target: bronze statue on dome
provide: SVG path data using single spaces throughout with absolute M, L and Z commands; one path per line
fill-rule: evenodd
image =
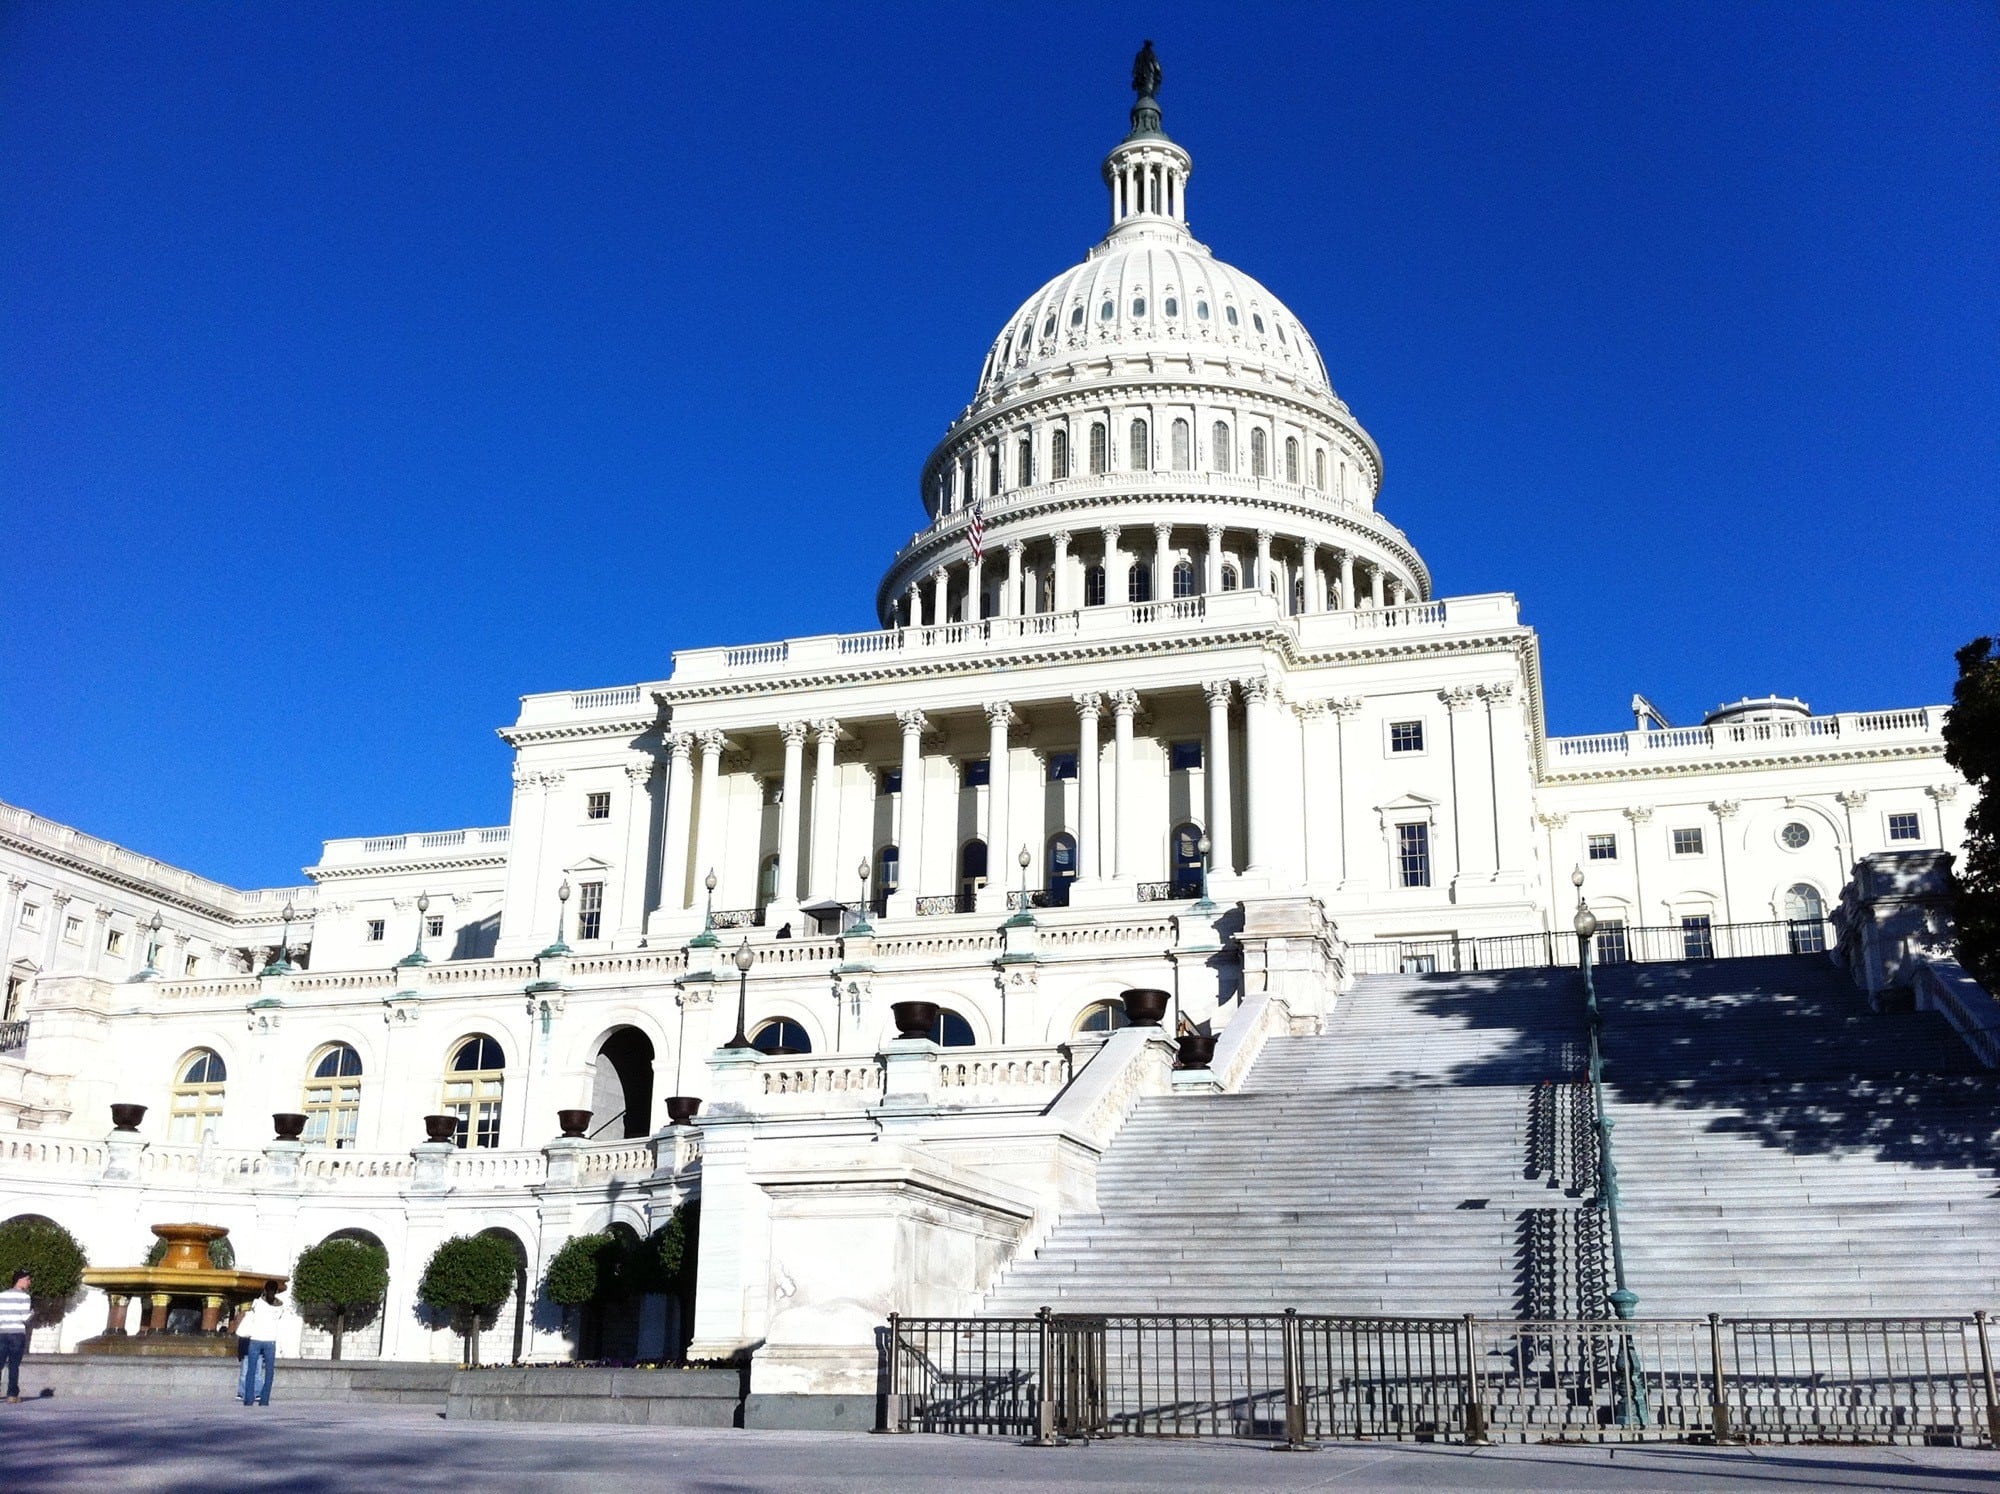
M 1163 73 L 1151 40 L 1147 39 L 1133 61 L 1132 84 L 1133 91 L 1143 100 L 1155 96 L 1162 81 Z

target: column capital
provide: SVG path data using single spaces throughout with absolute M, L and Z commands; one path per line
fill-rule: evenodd
M 1072 696 L 1080 719 L 1096 720 L 1101 714 L 1103 703 L 1101 695 L 1096 692 L 1078 692 Z
M 1548 830 L 1555 830 L 1563 828 L 1567 824 L 1568 814 L 1560 812 L 1538 813 L 1536 817 L 1538 823 Z
M 711 729 L 700 733 L 698 738 L 700 747 L 704 755 L 719 758 L 726 745 L 726 733 L 718 729 Z
M 1116 548 L 1121 532 L 1121 526 L 1115 525 L 1103 527 L 1102 534 L 1107 552 Z
M 1854 810 L 1864 807 L 1868 800 L 1868 792 L 1859 790 L 1838 791 L 1834 796 L 1837 803 L 1847 810 Z
M 26 878 L 17 876 L 9 876 L 7 883 L 9 891 L 17 896 L 25 890 L 29 884 Z
M 1634 826 L 1650 823 L 1655 813 L 1653 806 L 1628 806 L 1620 812 Z
M 635 754 L 627 760 L 623 767 L 624 774 L 635 787 L 643 785 L 652 777 L 656 767 L 655 760 L 649 756 Z
M 1292 702 L 1292 710 L 1301 720 L 1308 721 L 1323 719 L 1334 715 L 1333 702 L 1323 699 Z
M 1438 691 L 1438 698 L 1447 705 L 1448 710 L 1455 712 L 1470 709 L 1477 697 L 1475 688 L 1467 686 L 1454 686 Z
M 71 901 L 74 895 L 70 892 L 58 890 L 52 893 L 51 900 L 52 906 L 59 911 Z
M 1265 528 L 1261 528 L 1255 531 L 1260 548 L 1267 548 L 1270 544 L 1274 537 L 1275 531 Z
M 1959 785 L 1947 783 L 1928 786 L 1924 789 L 1924 793 L 1935 802 L 1940 804 L 1955 800 L 1959 792 Z
M 779 728 L 783 742 L 789 747 L 802 744 L 810 730 L 808 723 L 800 719 L 781 723 Z
M 941 564 L 930 572 L 929 579 L 935 584 L 944 583 L 948 578 L 948 568 Z
M 695 746 L 695 739 L 693 733 L 682 731 L 674 731 L 662 736 L 662 748 L 669 758 L 688 756 L 692 754 Z
M 1018 719 L 1011 702 L 996 701 L 984 703 L 983 709 L 990 726 L 999 727 L 1013 725 Z
M 819 718 L 810 723 L 811 729 L 818 742 L 822 744 L 837 740 L 841 732 L 841 726 L 838 720 L 830 718 Z
M 1328 699 L 1325 703 L 1331 714 L 1343 721 L 1359 714 L 1365 704 L 1361 697 L 1336 697 Z
M 113 909 L 103 906 L 98 906 L 93 911 L 93 918 L 101 925 L 107 923 L 112 916 Z
M 1225 526 L 1217 524 L 1211 524 L 1206 527 L 1206 532 L 1211 544 L 1218 543 L 1225 530 Z
M 1720 820 L 1725 820 L 1733 817 L 1739 813 L 1741 808 L 1741 802 L 1736 800 L 1720 800 L 1709 803 L 1708 809 Z
M 1026 540 L 1014 539 L 1007 542 L 1006 548 L 1011 560 L 1017 561 L 1026 549 Z
M 1138 712 L 1140 704 L 1139 696 L 1136 691 L 1128 689 L 1115 690 L 1106 694 L 1115 716 L 1130 717 Z
M 566 772 L 561 770 L 540 772 L 537 776 L 541 787 L 544 793 L 552 793 L 561 787 L 566 780 Z
M 1071 530 L 1061 529 L 1054 532 L 1051 537 L 1058 551 L 1066 551 L 1072 539 Z
M 1201 687 L 1207 703 L 1211 708 L 1219 707 L 1227 709 L 1233 699 L 1234 683 L 1226 679 L 1204 681 Z
M 1512 700 L 1515 688 L 1513 680 L 1501 680 L 1476 687 L 1476 694 L 1490 704 L 1502 704 Z
M 1253 676 L 1237 683 L 1247 705 L 1266 703 L 1277 699 L 1277 690 L 1274 682 L 1266 676 Z
M 897 720 L 905 737 L 918 736 L 929 730 L 930 724 L 924 712 L 913 709 L 897 712 Z

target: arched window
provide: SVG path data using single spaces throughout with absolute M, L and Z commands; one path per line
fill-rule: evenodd
M 1176 297 L 1170 294 L 1163 298 L 1163 311 L 1165 316 L 1170 319 L 1178 318 L 1179 312 L 1179 305 Z
M 988 858 L 986 842 L 975 838 L 964 843 L 959 854 L 958 903 L 959 911 L 971 911 L 979 888 L 986 883 Z
M 308 1144 L 345 1149 L 354 1147 L 357 1134 L 362 1063 L 356 1050 L 346 1043 L 334 1043 L 322 1049 L 309 1066 L 301 1108 L 309 1119 L 302 1139 Z
M 1233 304 L 1225 304 L 1225 318 L 1229 326 L 1236 327 L 1240 325 L 1240 320 L 1238 311 Z
M 1033 456 L 1032 443 L 1029 437 L 1023 436 L 1018 444 L 1017 455 L 1017 486 L 1024 487 L 1031 485 L 1033 481 Z
M 1135 318 L 1143 318 L 1146 313 L 1147 303 L 1143 292 L 1135 292 L 1131 305 L 1131 315 Z
M 1089 471 L 1094 475 L 1106 473 L 1108 465 L 1108 437 L 1107 428 L 1103 422 L 1094 422 L 1091 427 L 1089 441 Z
M 1228 424 L 1222 421 L 1213 423 L 1211 434 L 1211 460 L 1214 471 L 1227 473 L 1233 470 L 1233 445 Z
M 758 881 L 757 905 L 760 912 L 777 898 L 780 864 L 780 859 L 775 853 L 764 858 L 761 865 Z
M 457 1121 L 454 1142 L 460 1148 L 498 1148 L 504 1079 L 505 1056 L 498 1042 L 483 1034 L 476 1034 L 461 1041 L 452 1052 L 447 1065 L 440 1113 L 452 1115 Z
M 943 1008 L 928 1035 L 932 1041 L 943 1047 L 974 1046 L 974 1033 L 969 1023 L 960 1013 L 948 1008 Z
M 1296 484 L 1300 481 L 1300 450 L 1298 441 L 1292 437 L 1286 437 L 1284 450 L 1285 468 L 1285 481 Z
M 810 1054 L 812 1050 L 810 1039 L 804 1028 L 797 1022 L 782 1018 L 764 1022 L 750 1035 L 752 1046 L 763 1054 L 794 1056 Z
M 226 1073 L 224 1062 L 215 1051 L 204 1048 L 196 1050 L 180 1060 L 172 1093 L 168 1139 L 174 1142 L 197 1143 L 212 1130 L 222 1111 Z
M 1101 565 L 1093 565 L 1086 568 L 1084 582 L 1084 606 L 1103 606 L 1106 601 L 1106 585 L 1105 568 Z
M 1791 954 L 1823 953 L 1825 948 L 1824 902 L 1818 890 L 1810 884 L 1800 883 L 1789 888 L 1784 898 L 1784 913 L 1788 923 L 1788 940 Z
M 1175 470 L 1189 470 L 1192 464 L 1191 441 L 1191 429 L 1188 421 L 1176 417 L 1171 426 L 1171 447 L 1172 465 Z
M 1132 603 L 1142 603 L 1152 600 L 1151 574 L 1149 565 L 1142 561 L 1134 561 L 1128 573 L 1128 601 Z
M 1315 450 L 1315 466 L 1314 485 L 1323 492 L 1326 487 L 1326 457 L 1323 449 Z
M 1107 1034 L 1129 1024 L 1121 1003 L 1105 1001 L 1092 1004 L 1080 1015 L 1073 1028 L 1073 1035 Z
M 1196 313 L 1199 320 L 1206 322 L 1210 319 L 1210 311 L 1208 302 L 1204 299 L 1197 299 Z
M 1197 897 L 1201 894 L 1203 861 L 1200 845 L 1203 833 L 1199 825 L 1185 821 L 1174 829 L 1171 842 L 1172 862 L 1172 888 L 1174 898 Z
M 1306 609 L 1306 581 L 1304 575 L 1294 578 L 1292 589 L 1290 611 L 1294 614 L 1303 613 Z
M 1080 302 L 1072 310 L 1069 322 L 1071 328 L 1081 328 L 1085 320 L 1085 308 Z
M 1195 595 L 1195 571 L 1191 562 L 1183 560 L 1175 564 L 1172 574 L 1172 596 L 1177 599 Z
M 1138 471 L 1149 470 L 1151 466 L 1150 433 L 1147 421 L 1141 417 L 1131 421 L 1128 433 L 1128 463 L 1131 470 Z
M 1049 905 L 1064 908 L 1069 903 L 1070 889 L 1077 875 L 1077 848 L 1075 838 L 1066 832 L 1058 832 L 1048 838 L 1046 846 L 1046 887 Z
M 1111 322 L 1115 317 L 1115 301 L 1107 296 L 1100 305 L 1100 322 Z
M 1045 318 L 1040 331 L 1040 337 L 1045 340 L 1052 338 L 1055 330 L 1056 315 L 1051 311 Z
M 1224 564 L 1221 570 L 1221 589 L 1226 592 L 1239 589 L 1240 583 L 1239 573 L 1233 564 Z
M 1067 431 L 1059 428 L 1051 433 L 1050 475 L 1053 480 L 1066 479 L 1069 475 L 1069 461 Z
M 1250 440 L 1251 464 L 1251 475 L 1258 477 L 1268 476 L 1268 454 L 1266 432 L 1261 428 L 1252 428 Z

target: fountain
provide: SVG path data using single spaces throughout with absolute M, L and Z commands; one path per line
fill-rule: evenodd
M 77 1345 L 78 1353 L 106 1355 L 232 1357 L 235 1352 L 234 1337 L 224 1331 L 237 1308 L 271 1287 L 284 1288 L 287 1276 L 215 1267 L 210 1251 L 229 1232 L 225 1227 L 200 1224 L 160 1224 L 151 1229 L 166 1244 L 163 1259 L 155 1266 L 88 1268 L 83 1273 L 84 1284 L 101 1288 L 110 1300 L 106 1332 Z M 127 1305 L 136 1297 L 145 1305 L 137 1334 L 127 1334 Z

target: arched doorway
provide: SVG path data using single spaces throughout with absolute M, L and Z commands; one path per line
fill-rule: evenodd
M 1176 898 L 1193 898 L 1202 895 L 1203 857 L 1200 846 L 1203 833 L 1200 826 L 1189 821 L 1175 827 L 1171 842 L 1172 864 L 1172 895 Z
M 987 881 L 987 845 L 982 839 L 971 839 L 962 846 L 959 859 L 959 873 L 957 895 L 957 909 L 961 912 L 973 911 L 978 890 Z
M 1054 907 L 1065 907 L 1069 904 L 1071 887 L 1077 876 L 1077 846 L 1075 838 L 1068 833 L 1060 831 L 1049 837 L 1046 847 L 1046 870 L 1045 883 L 1048 905 Z
M 495 1309 L 489 1322 L 483 1319 L 476 1338 L 479 1362 L 483 1364 L 518 1363 L 524 1351 L 527 1320 L 527 1252 L 520 1239 L 511 1230 L 496 1226 L 480 1231 L 480 1236 L 504 1239 L 512 1248 L 516 1262 L 514 1287 L 508 1299 Z
M 385 1303 L 349 1308 L 342 1335 L 341 1360 L 378 1359 L 382 1355 L 386 1332 Z M 332 1352 L 332 1317 L 330 1313 L 306 1313 L 302 1311 L 301 1358 L 330 1359 Z M 366 1229 L 349 1227 L 330 1232 L 320 1243 L 336 1240 L 350 1240 L 372 1247 L 387 1256 L 388 1252 L 380 1238 Z
M 650 1037 L 630 1025 L 615 1028 L 604 1040 L 596 1054 L 591 1103 L 593 1138 L 638 1138 L 651 1134 L 655 1049 Z
M 1790 952 L 1794 954 L 1824 953 L 1826 947 L 1824 902 L 1818 890 L 1810 884 L 1800 883 L 1789 888 L 1784 898 L 1784 915 L 1788 924 L 1787 935 Z

